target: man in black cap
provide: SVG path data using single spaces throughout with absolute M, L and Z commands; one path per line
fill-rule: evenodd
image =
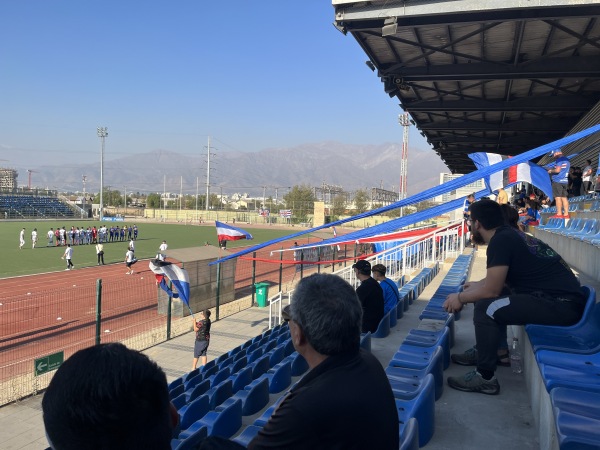
M 356 292 L 363 308 L 362 333 L 370 332 L 374 334 L 384 314 L 384 297 L 382 288 L 376 280 L 371 277 L 371 264 L 365 260 L 360 260 L 352 266 L 355 272 L 356 277 L 361 283 Z

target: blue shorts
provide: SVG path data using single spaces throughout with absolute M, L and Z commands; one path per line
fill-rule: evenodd
M 194 349 L 194 358 L 198 358 L 202 356 L 206 356 L 209 343 L 209 341 L 200 341 L 196 340 L 195 342 Z

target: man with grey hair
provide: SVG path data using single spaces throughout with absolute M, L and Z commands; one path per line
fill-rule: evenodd
M 373 355 L 360 349 L 360 333 L 362 321 L 362 307 L 352 286 L 338 276 L 329 274 L 315 274 L 301 280 L 294 292 L 293 303 L 284 309 L 284 319 L 288 320 L 293 346 L 307 361 L 310 371 L 291 389 L 265 426 L 249 444 L 248 449 L 252 450 L 276 448 L 297 449 L 397 449 L 399 445 L 399 433 L 398 418 L 393 394 L 389 382 L 381 365 Z

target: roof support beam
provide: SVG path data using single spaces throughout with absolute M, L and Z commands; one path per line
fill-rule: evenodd
M 434 111 L 445 112 L 520 112 L 577 111 L 587 111 L 597 103 L 598 98 L 592 97 L 587 98 L 576 95 L 567 96 L 562 94 L 561 96 L 524 98 L 510 101 L 470 100 L 442 101 L 418 101 L 410 102 L 404 101 L 403 106 L 410 112 L 430 112 Z
M 506 123 L 500 125 L 496 123 L 454 121 L 426 124 L 419 124 L 419 128 L 424 131 L 463 131 L 480 132 L 484 131 L 501 132 L 508 132 L 512 131 L 519 132 L 539 132 L 566 133 L 574 125 L 573 120 L 565 119 L 542 119 L 538 120 L 525 120 Z

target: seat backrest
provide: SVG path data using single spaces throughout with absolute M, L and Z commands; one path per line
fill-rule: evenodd
M 235 434 L 242 424 L 242 402 L 238 399 L 226 408 L 222 410 L 217 418 L 214 422 L 213 426 L 210 432 L 210 436 L 217 436 L 225 438 L 229 438 Z
M 233 376 L 233 385 L 232 387 L 234 393 L 240 390 L 245 388 L 247 385 L 251 383 L 253 379 L 252 376 L 252 367 L 246 367 L 241 369 L 237 374 Z
M 212 393 L 210 397 L 210 404 L 211 410 L 215 408 L 229 398 L 232 394 L 232 381 L 228 379 L 224 381 L 217 386 Z
M 190 403 L 189 405 L 181 417 L 180 421 L 182 430 L 187 429 L 190 425 L 203 417 L 210 409 L 210 403 L 208 395 L 202 395 Z

